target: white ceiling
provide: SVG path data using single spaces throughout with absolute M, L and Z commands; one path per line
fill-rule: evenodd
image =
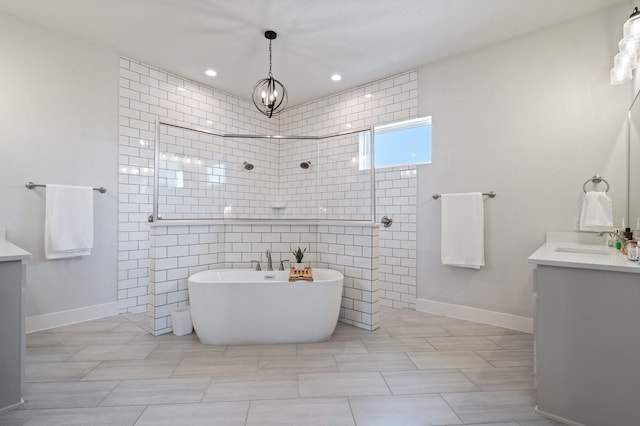
M 621 3 L 630 3 L 623 0 L 0 0 L 0 11 L 81 38 L 121 54 L 247 99 L 255 82 L 268 75 L 268 42 L 264 37 L 264 30 L 271 29 L 279 34 L 273 44 L 273 75 L 285 85 L 289 93 L 289 105 L 296 105 L 425 64 L 460 54 Z M 219 72 L 216 78 L 206 77 L 203 72 L 210 67 Z M 344 75 L 341 82 L 332 82 L 329 77 L 336 72 Z M 620 16 L 621 27 L 627 16 Z

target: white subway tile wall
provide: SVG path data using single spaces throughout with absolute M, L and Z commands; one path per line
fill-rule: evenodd
M 405 166 L 401 167 L 376 169 L 376 195 L 377 211 L 379 219 L 385 215 L 392 217 L 393 223 L 390 228 L 380 228 L 380 305 L 398 308 L 408 308 L 415 309 L 416 298 L 416 198 L 417 170 L 415 166 Z
M 362 129 L 418 117 L 417 71 L 411 70 L 284 111 L 280 117 L 280 134 L 310 135 L 317 136 Z M 380 249 L 379 303 L 385 306 L 415 308 L 416 292 L 416 243 L 415 239 L 416 219 L 416 166 L 377 169 L 375 174 L 376 200 L 376 221 L 380 220 L 383 215 L 391 215 L 394 221 L 390 228 L 379 228 Z M 354 219 L 365 217 L 370 206 L 370 200 L 366 200 L 364 194 L 353 197 L 353 193 L 360 191 L 369 192 L 370 185 L 369 172 L 358 172 L 358 153 L 355 142 L 344 143 L 347 139 L 332 138 L 325 141 L 327 156 L 340 153 L 342 162 L 335 170 L 349 170 L 336 178 L 330 175 L 327 182 L 330 186 L 322 185 L 316 188 L 316 193 L 326 196 L 334 191 L 340 195 L 327 201 L 326 205 L 338 204 L 343 193 L 353 202 L 363 204 L 356 206 L 362 210 L 349 210 Z M 302 153 L 308 153 L 309 158 L 315 153 L 310 146 L 305 152 L 303 143 L 282 140 L 281 151 L 281 176 L 288 176 L 293 181 L 304 172 L 289 173 L 285 169 L 293 169 L 296 162 L 303 159 Z M 320 212 L 325 206 L 322 197 L 317 207 Z
M 149 228 L 147 219 L 152 212 L 154 161 L 155 120 L 160 119 L 167 122 L 184 126 L 211 130 L 220 133 L 243 133 L 276 134 L 279 130 L 277 121 L 270 120 L 255 110 L 249 102 L 171 74 L 128 58 L 120 57 L 119 191 L 119 229 L 118 298 L 120 312 L 147 312 L 149 277 Z M 200 145 L 193 146 L 193 141 L 189 141 L 192 145 L 183 147 L 182 159 L 192 154 L 202 154 Z M 194 202 L 192 195 L 187 195 L 187 202 Z M 237 147 L 230 146 L 232 156 Z M 250 148 L 246 151 L 256 155 Z
M 410 71 L 287 110 L 276 119 L 268 119 L 257 112 L 249 102 L 126 58 L 121 58 L 120 109 L 119 276 L 118 297 L 121 312 L 150 312 L 156 332 L 170 330 L 167 310 L 186 302 L 186 279 L 179 275 L 200 269 L 246 266 L 246 260 L 263 255 L 268 245 L 274 252 L 274 260 L 286 254 L 285 245 L 309 244 L 309 260 L 336 269 L 345 268 L 345 295 L 341 312 L 341 320 L 366 328 L 375 328 L 377 304 L 415 307 L 415 242 L 411 229 L 415 229 L 415 192 L 415 176 L 377 171 L 376 188 L 386 191 L 377 201 L 378 217 L 394 212 L 394 226 L 388 229 L 355 227 L 369 235 L 343 234 L 347 229 L 329 226 L 326 231 L 319 225 L 247 225 L 251 227 L 270 226 L 240 231 L 237 225 L 200 225 L 210 228 L 178 228 L 185 234 L 167 234 L 168 238 L 155 241 L 151 254 L 147 217 L 151 214 L 154 166 L 154 125 L 156 118 L 174 124 L 222 133 L 309 135 L 322 135 L 417 117 L 417 71 Z M 225 139 L 221 145 L 215 136 L 161 126 L 161 171 L 163 217 L 171 218 L 183 217 L 347 219 L 366 220 L 371 217 L 370 172 L 360 172 L 354 158 L 358 157 L 357 135 L 336 137 L 321 141 L 289 140 Z M 397 214 L 391 206 L 389 199 L 404 203 Z M 244 160 L 256 166 L 249 172 L 242 168 Z M 304 170 L 298 166 L 303 161 L 311 161 L 311 168 Z M 378 267 L 382 290 L 378 301 Z M 161 245 L 174 239 L 178 242 L 170 247 Z M 149 288 L 149 273 L 153 276 L 153 288 Z M 378 254 L 378 246 L 391 250 Z M 151 302 L 149 294 L 160 296 Z
M 189 276 L 202 270 L 226 268 L 233 269 L 254 267 L 250 261 L 259 261 L 263 270 L 267 270 L 266 251 L 272 251 L 273 268 L 278 269 L 281 259 L 294 260 L 292 251 L 299 247 L 306 250 L 303 263 L 316 267 L 333 269 L 342 272 L 345 277 L 340 313 L 340 321 L 368 330 L 375 330 L 378 326 L 378 302 L 376 289 L 378 274 L 378 228 L 369 224 L 355 225 L 259 224 L 181 225 L 155 224 L 151 227 L 151 249 L 149 313 L 153 335 L 160 335 L 171 331 L 171 311 L 188 304 L 188 293 L 187 280 Z M 287 270 L 290 266 L 285 262 L 284 266 Z
M 160 124 L 159 192 L 158 208 L 160 217 L 164 219 L 266 218 L 274 218 L 274 211 L 271 206 L 278 196 L 278 143 L 268 139 L 242 139 L 221 137 L 194 130 L 189 130 Z
M 359 220 L 372 221 L 371 171 L 359 171 L 359 134 L 351 134 L 332 137 L 320 140 L 281 140 L 280 174 L 281 182 L 279 200 L 285 208 L 281 210 L 280 218 L 344 220 Z M 305 169 L 300 166 L 304 162 L 310 162 L 309 167 Z

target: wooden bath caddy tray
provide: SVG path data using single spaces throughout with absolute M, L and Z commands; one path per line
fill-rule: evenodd
M 302 269 L 297 269 L 291 266 L 289 277 L 289 282 L 296 281 L 309 281 L 309 282 L 313 281 L 313 272 L 311 267 L 307 266 Z

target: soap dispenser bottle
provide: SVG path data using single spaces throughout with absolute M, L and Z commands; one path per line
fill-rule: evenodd
M 636 227 L 633 231 L 633 239 L 637 241 L 640 241 L 640 218 L 637 218 L 636 221 Z

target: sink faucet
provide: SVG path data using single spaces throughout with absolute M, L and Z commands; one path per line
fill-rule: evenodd
M 621 243 L 622 247 L 623 247 L 627 244 L 629 240 L 627 240 L 624 236 L 619 233 L 611 231 L 603 231 L 598 233 L 599 236 L 602 236 L 606 234 L 616 237 Z
M 267 271 L 273 271 L 273 267 L 272 260 L 271 251 L 269 250 L 266 251 L 267 263 Z

